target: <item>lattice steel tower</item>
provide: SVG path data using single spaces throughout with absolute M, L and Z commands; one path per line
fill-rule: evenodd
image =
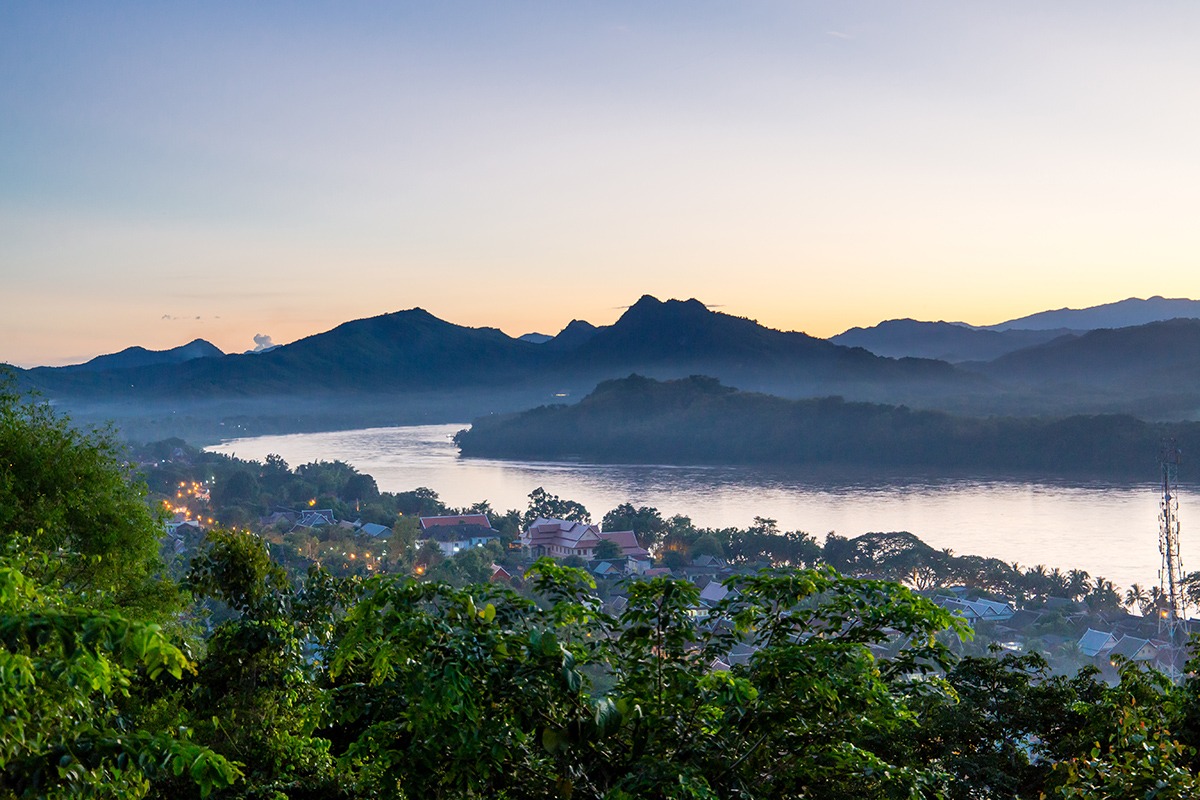
M 1181 453 L 1172 439 L 1163 442 L 1160 457 L 1162 488 L 1159 519 L 1160 527 L 1159 543 L 1162 560 L 1160 575 L 1161 602 L 1163 606 L 1159 610 L 1159 636 L 1169 642 L 1171 669 L 1177 674 L 1182 665 L 1187 642 L 1185 603 L 1182 593 L 1183 568 L 1179 548 L 1180 525 L 1178 517 L 1177 476 Z

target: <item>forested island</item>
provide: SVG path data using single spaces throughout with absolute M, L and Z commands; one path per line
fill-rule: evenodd
M 1095 615 L 1122 615 L 1120 595 L 1104 580 L 935 551 L 908 533 L 817 541 L 759 518 L 748 531 L 697 529 L 685 518 L 662 519 L 654 510 L 623 505 L 605 514 L 604 529 L 634 528 L 664 567 L 609 579 L 593 564 L 530 558 L 512 545 L 512 531 L 549 516 L 587 522 L 587 509 L 537 489 L 526 512 L 446 508 L 429 489 L 390 495 L 346 464 L 248 463 L 164 441 L 130 454 L 108 434 L 78 430 L 47 406 L 0 391 L 0 670 L 0 797 L 345 798 L 1008 798 L 1195 797 L 1200 790 L 1200 662 L 1189 662 L 1181 681 L 1115 653 L 1099 669 L 1052 670 L 1040 652 L 983 648 L 989 630 L 936 603 L 931 590 L 946 582 L 962 583 L 967 597 L 1019 592 L 1026 607 L 1052 609 L 1057 594 Z M 414 537 L 411 519 L 489 511 L 497 521 L 499 541 L 451 555 Z M 273 527 L 257 517 L 282 499 L 345 520 L 359 514 L 395 525 L 386 535 L 378 522 Z M 1059 605 L 1040 624 L 1070 627 Z M 165 511 L 191 522 L 167 534 Z M 714 576 L 700 589 L 697 564 Z
M 662 381 L 633 374 L 625 379 L 605 381 L 575 405 L 546 405 L 524 412 L 478 418 L 454 439 L 464 456 L 541 460 L 583 460 L 602 463 L 749 464 L 898 467 L 981 472 L 1028 472 L 1048 476 L 1087 476 L 1141 479 L 1152 472 L 1160 440 L 1171 438 L 1183 443 L 1200 440 L 1200 422 L 1152 423 L 1127 415 L 1087 415 L 1063 417 L 968 417 L 892 405 L 846 401 L 837 397 L 796 400 L 737 390 L 705 376 Z

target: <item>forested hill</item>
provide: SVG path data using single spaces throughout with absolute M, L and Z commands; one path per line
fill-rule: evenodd
M 1075 416 L 1055 419 L 1007 417 L 969 418 L 899 406 L 851 402 L 836 397 L 798 401 L 732 389 L 711 378 L 697 376 L 662 382 L 636 375 L 603 383 L 575 406 L 544 406 L 518 414 L 483 417 L 456 437 L 463 456 L 550 460 L 579 459 L 600 462 L 699 464 L 873 465 L 883 467 L 924 467 L 986 472 L 1007 471 L 1036 472 L 1051 476 L 1142 477 L 1152 474 L 1161 438 L 1174 436 L 1185 448 L 1188 441 L 1200 441 L 1200 423 L 1156 424 L 1123 415 Z

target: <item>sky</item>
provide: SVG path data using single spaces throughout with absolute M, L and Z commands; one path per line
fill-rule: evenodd
M 30 2 L 7 0 L 0 12 L 0 360 L 21 366 L 73 363 L 132 345 L 164 350 L 202 336 L 229 353 L 302 338 L 350 320 L 419 306 L 457 324 L 553 334 L 575 318 L 608 325 L 642 294 L 700 300 L 718 310 L 822 337 L 900 317 L 989 324 L 1051 308 L 1080 307 L 1151 295 L 1200 298 L 1200 102 L 1200 3 L 795 1 L 542 2 Z

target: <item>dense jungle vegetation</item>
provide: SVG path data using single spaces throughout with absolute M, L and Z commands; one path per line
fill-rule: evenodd
M 0 797 L 423 798 L 1019 798 L 1194 797 L 1200 794 L 1200 682 L 1190 674 L 1178 684 L 1132 663 L 1121 663 L 1118 683 L 1104 682 L 1093 669 L 1056 677 L 1037 654 L 955 657 L 950 642 L 968 633 L 962 622 L 899 582 L 843 576 L 827 565 L 765 568 L 729 578 L 730 596 L 698 615 L 696 585 L 667 576 L 628 582 L 626 607 L 617 615 L 604 614 L 593 598 L 593 580 L 583 570 L 542 560 L 527 570 L 520 590 L 487 582 L 417 580 L 401 574 L 339 574 L 315 563 L 302 576 L 283 567 L 258 535 L 214 526 L 175 576 L 160 555 L 161 525 L 123 453 L 107 433 L 77 430 L 48 407 L 0 390 L 0 768 Z M 868 548 L 844 547 L 843 559 L 866 558 Z M 750 644 L 754 657 L 725 668 Z

